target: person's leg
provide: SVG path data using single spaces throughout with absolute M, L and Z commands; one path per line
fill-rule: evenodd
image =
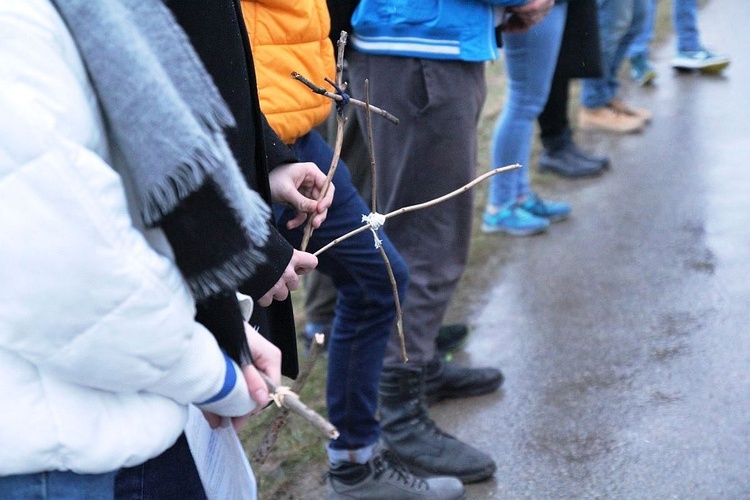
M 510 172 L 497 175 L 490 179 L 488 205 L 483 218 L 483 229 L 487 232 L 504 232 L 517 235 L 533 234 L 546 230 L 551 214 L 553 210 L 557 219 L 567 216 L 571 208 L 563 204 L 549 204 L 543 213 L 534 213 L 534 208 L 546 206 L 540 201 L 534 203 L 530 211 L 521 207 L 531 195 L 528 172 L 534 128 L 534 121 L 543 109 L 548 94 L 557 60 L 565 19 L 567 4 L 557 4 L 543 21 L 526 32 L 506 35 L 503 40 L 508 84 L 506 102 L 494 132 L 491 163 L 493 168 L 516 163 L 521 164 L 521 168 Z
M 404 327 L 409 363 L 404 364 L 398 339 L 393 332 L 389 341 L 380 390 L 380 411 L 384 442 L 412 469 L 433 474 L 453 475 L 465 480 L 481 480 L 493 474 L 496 465 L 487 455 L 441 432 L 429 418 L 424 398 L 426 367 L 435 356 L 435 339 L 449 302 L 465 267 L 471 237 L 472 215 L 472 193 L 468 192 L 436 206 L 403 214 L 388 220 L 386 230 L 408 264 L 411 277 L 408 296 L 404 306 Z M 476 128 L 486 93 L 483 64 L 369 55 L 349 51 L 350 88 L 355 96 L 362 96 L 364 79 L 370 79 L 370 101 L 399 117 L 399 126 L 373 117 L 373 133 L 377 164 L 377 192 L 380 209 L 383 213 L 436 198 L 454 190 L 472 180 L 476 174 L 477 148 Z M 502 376 L 498 370 L 465 369 L 460 375 L 465 381 L 477 375 L 476 383 L 495 391 Z
M 527 165 L 530 161 L 534 122 L 542 111 L 548 97 L 565 22 L 567 2 L 555 6 L 543 21 L 524 33 L 507 35 L 504 39 L 509 85 L 508 93 L 510 97 L 508 104 L 511 127 L 506 128 L 507 137 L 503 140 L 506 144 L 503 150 L 496 148 L 496 152 L 500 152 L 500 162 L 515 162 Z M 516 195 L 520 200 L 531 194 L 528 166 L 522 169 L 523 174 L 517 178 Z M 497 155 L 493 161 L 498 162 Z
M 701 40 L 697 21 L 698 11 L 697 0 L 674 0 L 673 9 L 673 17 L 675 29 L 677 33 L 677 53 L 671 65 L 678 70 L 699 70 L 706 73 L 719 73 L 730 64 L 730 58 L 725 54 L 719 54 L 711 52 L 704 47 Z
M 587 153 L 581 150 L 574 142 L 568 120 L 569 88 L 569 80 L 565 71 L 560 68 L 559 63 L 554 75 L 547 101 L 541 114 L 537 117 L 543 149 L 538 161 L 538 167 L 541 172 L 549 171 L 566 177 L 577 178 L 600 174 L 608 165 L 610 160 L 606 157 Z
M 639 85 L 644 86 L 652 82 L 656 76 L 656 72 L 653 66 L 649 60 L 650 49 L 650 45 L 653 39 L 657 6 L 657 0 L 646 0 L 645 5 L 645 19 L 643 27 L 635 37 L 629 47 L 627 56 L 630 63 L 630 75 Z
M 647 0 L 646 5 L 646 9 L 644 23 L 642 28 L 637 34 L 628 48 L 628 57 L 632 59 L 633 57 L 641 55 L 648 58 L 650 51 L 650 45 L 653 39 L 657 6 L 657 0 Z M 678 4 L 680 0 L 676 0 Z
M 377 188 L 379 211 L 383 213 L 439 197 L 471 181 L 476 173 L 476 127 L 486 91 L 483 64 L 398 57 L 368 56 L 350 50 L 350 87 L 355 95 L 361 95 L 364 78 L 370 78 L 370 101 L 397 115 L 400 121 L 398 126 L 376 117 L 372 119 L 377 165 Z M 471 236 L 473 192 L 469 191 L 436 206 L 403 214 L 388 221 L 386 231 L 408 264 L 411 276 L 408 299 L 404 305 L 404 329 L 407 333 L 407 351 L 412 364 L 425 365 L 435 354 L 435 337 L 449 302 L 466 264 Z M 385 364 L 389 366 L 404 366 L 398 339 L 392 335 Z M 463 89 L 459 99 L 455 92 L 457 88 Z
M 698 51 L 703 48 L 700 38 L 698 27 L 698 11 L 697 0 L 673 0 L 673 22 L 677 37 L 677 52 L 683 52 Z
M 314 333 L 322 332 L 329 336 L 335 313 L 335 305 L 338 294 L 330 278 L 315 270 L 304 278 L 306 323 L 305 330 L 305 341 L 309 342 Z M 370 185 L 369 153 L 357 120 L 357 115 L 350 112 L 344 125 L 344 133 L 340 159 L 348 167 L 352 183 L 369 206 L 370 202 Z M 332 148 L 335 141 L 336 128 L 335 109 L 326 121 L 316 128 Z M 345 81 L 349 75 L 345 75 Z
M 617 33 L 619 38 L 612 53 L 608 72 L 608 82 L 610 101 L 617 97 L 620 85 L 619 75 L 619 71 L 623 61 L 626 57 L 630 46 L 643 29 L 647 15 L 648 8 L 647 6 L 651 0 L 622 0 L 623 8 L 620 12 L 620 17 L 615 23 Z
M 114 498 L 114 480 L 116 472 L 97 474 L 79 474 L 68 471 L 49 471 L 38 473 L 4 476 L 0 476 L 0 497 L 4 500 L 28 500 L 32 499 L 47 500 L 77 500 L 100 499 L 105 500 Z
M 438 500 L 462 498 L 463 488 L 457 478 L 443 477 L 422 480 L 414 478 L 390 459 L 386 453 L 379 449 L 380 427 L 376 414 L 383 358 L 391 329 L 396 315 L 394 294 L 385 264 L 372 232 L 366 231 L 342 241 L 319 256 L 318 269 L 331 278 L 339 294 L 328 347 L 327 405 L 329 418 L 341 434 L 328 445 L 330 498 L 387 498 L 404 495 L 417 497 L 425 490 Z M 362 216 L 371 212 L 354 187 L 346 165 L 340 162 L 333 177 L 336 193 L 326 221 L 312 235 L 309 248 L 312 252 L 340 236 L 362 225 Z M 321 136 L 314 131 L 297 141 L 293 148 L 300 160 L 316 162 L 327 173 L 333 151 Z M 408 278 L 406 265 L 387 236 L 380 231 L 378 236 L 392 268 L 401 301 L 405 298 Z M 302 230 L 284 233 L 294 245 L 301 240 Z M 280 227 L 292 215 L 288 211 L 280 217 Z
M 582 129 L 601 130 L 619 133 L 641 132 L 646 121 L 637 116 L 633 116 L 621 110 L 612 108 L 611 104 L 619 89 L 618 71 L 628 46 L 637 32 L 642 28 L 643 17 L 639 19 L 635 28 L 633 25 L 633 0 L 597 0 L 603 76 L 599 78 L 582 78 L 581 99 L 582 106 L 579 111 L 579 125 Z
M 339 243 L 320 255 L 318 269 L 332 280 L 339 295 L 328 348 L 327 406 L 330 419 L 342 435 L 328 446 L 330 450 L 356 451 L 363 448 L 361 462 L 367 461 L 379 438 L 380 430 L 375 414 L 377 403 L 377 392 L 385 349 L 396 314 L 394 295 L 387 268 L 379 250 L 375 247 L 373 234 L 368 230 Z M 308 251 L 315 251 L 336 238 L 362 226 L 362 217 L 370 211 L 353 186 L 346 164 L 340 163 L 333 178 L 336 191 L 327 219 L 312 235 Z M 314 131 L 297 140 L 293 148 L 300 161 L 314 161 L 327 174 L 333 153 L 330 147 L 318 133 Z M 386 235 L 381 230 L 379 236 L 396 278 L 400 299 L 405 299 L 408 277 L 406 265 Z M 282 233 L 294 245 L 301 241 L 302 231 L 301 227 L 293 232 L 282 228 Z M 278 222 L 284 228 L 285 219 L 292 214 L 288 209 Z
M 627 33 L 632 17 L 631 0 L 597 0 L 603 76 L 599 78 L 582 78 L 581 101 L 584 106 L 592 109 L 606 106 L 614 96 L 611 92 L 610 81 L 616 77 L 618 61 L 616 59 L 622 37 Z

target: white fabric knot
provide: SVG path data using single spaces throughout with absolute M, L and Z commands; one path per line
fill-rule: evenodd
M 278 386 L 274 393 L 271 394 L 271 397 L 278 407 L 280 408 L 284 406 L 284 400 L 286 396 L 291 396 L 297 398 L 298 396 L 292 391 L 290 387 L 286 386 Z
M 379 239 L 377 232 L 385 223 L 386 219 L 385 215 L 376 212 L 372 212 L 367 215 L 362 215 L 362 222 L 367 223 L 374 236 L 375 248 L 380 248 L 382 245 L 382 240 Z

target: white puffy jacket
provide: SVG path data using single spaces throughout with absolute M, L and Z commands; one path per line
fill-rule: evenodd
M 95 96 L 71 36 L 53 6 L 46 0 L 0 0 L 0 225 L 0 476 L 52 470 L 98 473 L 141 463 L 168 448 L 184 429 L 187 403 L 209 402 L 205 408 L 228 417 L 249 412 L 253 405 L 238 367 L 223 355 L 211 334 L 194 320 L 194 302 L 173 261 L 155 250 L 129 217 L 122 181 L 110 165 L 105 132 Z

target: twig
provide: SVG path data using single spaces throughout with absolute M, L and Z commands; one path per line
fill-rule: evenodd
M 330 439 L 336 439 L 340 436 L 338 430 L 329 422 L 314 410 L 310 408 L 301 401 L 296 393 L 289 388 L 282 386 L 278 386 L 269 378 L 264 373 L 260 372 L 265 381 L 274 400 L 279 406 L 287 409 L 305 419 Z
M 277 439 L 278 435 L 286 420 L 291 410 L 286 407 L 281 407 L 267 430 L 261 443 L 256 449 L 252 457 L 252 461 L 260 466 L 264 463 Z M 299 393 L 306 383 L 313 369 L 319 355 L 323 348 L 323 343 L 322 334 L 317 334 L 321 337 L 314 339 L 308 352 L 307 359 L 290 390 L 295 393 Z M 275 392 L 275 384 L 269 384 L 270 380 L 266 380 L 268 386 L 271 392 Z M 328 433 L 330 430 L 327 426 L 323 431 L 327 436 L 332 437 Z M 284 398 L 285 402 L 288 398 Z
M 344 100 L 344 97 L 337 93 L 331 92 L 315 84 L 305 77 L 297 72 L 292 72 L 291 76 L 305 85 L 313 92 L 329 98 L 335 101 L 340 102 Z M 370 106 L 372 112 L 382 117 L 395 124 L 399 124 L 399 119 L 387 111 L 375 106 Z M 349 97 L 349 103 L 361 108 L 365 108 L 366 106 L 365 102 L 355 98 Z
M 404 213 L 414 211 L 432 206 L 438 204 L 462 193 L 479 183 L 496 174 L 521 167 L 520 163 L 494 169 L 480 176 L 463 186 L 447 194 L 435 199 L 422 203 L 401 208 L 384 215 L 385 218 L 388 219 Z M 335 245 L 370 228 L 364 225 L 346 234 L 335 239 L 328 244 L 317 250 L 313 255 L 318 256 Z
M 372 119 L 370 111 L 372 110 L 369 98 L 369 79 L 365 79 L 364 86 L 365 84 L 366 112 L 366 122 L 368 136 L 371 171 L 371 213 L 377 213 L 377 186 L 376 165 L 373 134 Z
M 376 165 L 370 100 L 369 87 L 369 78 L 364 81 L 365 97 L 366 125 L 368 135 L 370 160 L 371 166 L 371 213 L 377 213 L 377 198 L 376 194 L 377 186 Z M 397 316 L 396 317 L 396 325 L 400 343 L 402 359 L 405 364 L 408 360 L 403 329 L 403 316 L 400 304 L 400 298 L 397 283 L 388 257 L 381 245 L 377 244 L 379 250 L 386 266 L 393 292 Z M 377 232 L 373 227 L 373 234 L 377 242 Z
M 386 266 L 393 291 L 394 298 L 397 315 L 396 321 L 397 331 L 399 336 L 402 359 L 405 364 L 409 360 L 406 349 L 405 342 L 405 338 L 403 328 L 403 317 L 397 285 L 390 262 L 383 247 L 381 245 L 379 249 Z
M 343 142 L 343 126 L 346 118 L 340 113 L 336 113 L 337 127 L 337 131 L 336 138 L 331 165 L 320 195 L 317 200 L 319 202 L 324 198 L 337 168 Z M 337 43 L 338 51 L 336 69 L 336 82 L 339 86 L 343 85 L 343 69 L 344 53 L 347 37 L 347 33 L 343 30 Z M 302 241 L 300 247 L 301 251 L 305 251 L 313 231 L 312 223 L 314 218 L 310 216 L 305 227 Z

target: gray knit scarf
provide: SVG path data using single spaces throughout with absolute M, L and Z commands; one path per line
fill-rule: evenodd
M 134 203 L 145 227 L 161 226 L 166 218 L 177 219 L 180 230 L 179 244 L 203 253 L 211 250 L 212 259 L 183 259 L 188 262 L 182 266 L 178 257 L 177 264 L 197 299 L 234 289 L 251 275 L 264 258 L 258 249 L 267 241 L 269 209 L 259 195 L 248 188 L 223 134 L 223 129 L 234 125 L 234 119 L 186 36 L 166 6 L 160 0 L 53 0 L 74 38 L 98 95 L 115 146 L 124 156 L 126 173 L 134 187 Z M 205 234 L 226 234 L 222 242 L 206 241 Z M 180 248 L 183 255 L 193 255 L 190 249 Z M 206 217 L 206 213 L 219 214 L 215 217 Z

